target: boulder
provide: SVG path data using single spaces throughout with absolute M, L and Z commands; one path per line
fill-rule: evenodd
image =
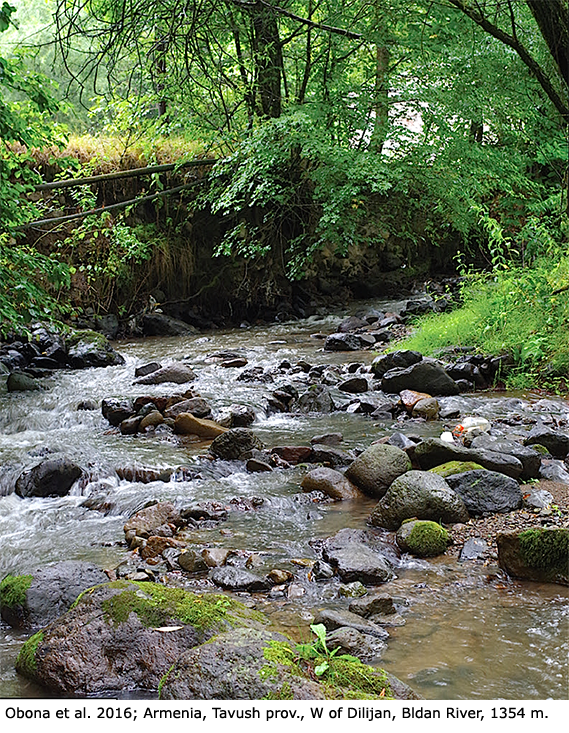
M 520 477 L 523 471 L 523 465 L 516 457 L 484 449 L 475 449 L 453 444 L 434 438 L 430 438 L 419 443 L 415 448 L 414 456 L 421 468 L 427 470 L 450 461 L 472 461 L 491 471 L 496 471 L 515 478 Z
M 447 523 L 467 522 L 469 518 L 468 512 L 462 500 L 443 478 L 429 472 L 418 471 L 412 470 L 395 479 L 382 499 L 378 502 L 369 519 L 372 525 L 392 530 L 397 530 L 405 519 L 417 518 Z
M 513 440 L 502 440 L 483 433 L 474 438 L 470 444 L 471 449 L 483 449 L 502 454 L 514 456 L 522 463 L 523 470 L 520 476 L 521 479 L 529 479 L 539 477 L 541 462 L 541 457 L 539 453 L 530 447 L 525 446 Z
M 412 410 L 412 417 L 417 418 L 422 418 L 426 420 L 437 420 L 439 416 L 439 405 L 437 400 L 432 397 L 422 399 L 415 403 Z
M 532 581 L 557 583 L 569 587 L 569 528 L 532 528 L 523 531 L 499 533 L 497 539 L 499 565 L 511 576 Z
M 118 692 L 123 696 L 126 690 L 156 691 L 161 679 L 185 651 L 204 642 L 216 634 L 236 627 L 255 626 L 255 614 L 237 601 L 215 594 L 200 595 L 150 582 L 118 581 L 97 586 L 81 596 L 75 606 L 29 639 L 21 649 L 16 662 L 17 671 L 57 697 L 112 696 Z
M 483 468 L 481 465 L 471 461 L 450 461 L 432 468 L 429 471 L 445 478 L 453 475 Z
M 399 393 L 404 390 L 411 390 L 425 392 L 430 395 L 437 396 L 457 395 L 460 391 L 458 386 L 439 363 L 433 360 L 423 359 L 404 369 L 391 369 L 383 374 L 381 385 L 383 391 L 389 393 Z
M 553 456 L 557 458 L 565 458 L 569 453 L 569 435 L 557 430 L 554 430 L 543 425 L 536 425 L 530 432 L 524 441 L 524 445 L 528 446 L 538 444 L 544 446 L 549 452 Z
M 192 369 L 188 365 L 181 362 L 176 362 L 162 367 L 145 376 L 135 379 L 133 384 L 152 385 L 167 383 L 183 384 L 195 380 L 196 376 Z
M 325 656 L 312 652 L 312 645 L 304 652 L 305 645 L 298 646 L 284 635 L 266 630 L 238 629 L 220 635 L 207 643 L 186 652 L 162 680 L 160 687 L 160 700 L 238 700 L 363 699 L 376 699 L 385 697 L 395 699 L 417 699 L 417 695 L 406 685 L 382 669 L 369 667 L 354 659 L 344 659 L 341 655 Z M 326 668 L 317 676 L 314 669 L 326 661 Z
M 378 637 L 356 630 L 358 629 L 347 627 L 340 627 L 326 634 L 326 646 L 331 652 L 335 650 L 342 654 L 347 654 L 355 656 L 365 663 L 374 663 L 380 660 L 387 646 L 386 642 Z
M 392 597 L 385 593 L 373 593 L 352 601 L 349 606 L 349 611 L 365 618 L 376 615 L 390 615 L 395 614 L 397 610 Z
M 189 413 L 195 417 L 200 418 L 208 418 L 211 414 L 211 408 L 208 402 L 204 399 L 200 397 L 193 397 L 176 403 L 165 409 L 163 417 L 175 419 L 180 413 Z
M 225 428 L 211 420 L 198 418 L 188 412 L 182 412 L 175 417 L 174 430 L 177 434 L 186 435 L 195 435 L 203 439 L 213 439 L 227 432 L 227 428 Z
M 419 352 L 407 350 L 400 350 L 378 356 L 372 361 L 371 368 L 372 372 L 376 378 L 382 378 L 387 371 L 394 369 L 404 369 L 412 365 L 421 361 L 424 357 Z
M 196 328 L 182 321 L 161 313 L 153 312 L 144 314 L 141 319 L 141 325 L 142 331 L 145 336 L 179 336 L 195 334 L 198 332 Z
M 112 398 L 108 398 L 103 400 L 101 404 L 102 415 L 112 426 L 116 427 L 120 425 L 123 421 L 133 417 L 135 413 L 132 400 L 126 399 L 124 400 Z
M 6 576 L 0 584 L 0 609 L 3 620 L 15 627 L 38 628 L 49 623 L 69 609 L 80 593 L 91 587 L 108 581 L 107 575 L 97 567 L 88 562 L 76 561 L 62 561 L 33 570 L 29 575 L 13 576 Z
M 329 547 L 324 550 L 323 555 L 325 561 L 336 569 L 342 581 L 347 583 L 355 581 L 370 585 L 377 585 L 391 580 L 394 576 L 391 564 L 385 556 L 375 551 L 364 543 L 352 542 L 339 547 Z
M 92 367 L 103 367 L 121 365 L 125 363 L 124 357 L 112 348 L 106 337 L 102 334 L 95 331 L 83 330 L 74 333 L 66 338 L 66 347 L 68 363 L 73 368 L 78 369 Z
M 394 446 L 387 444 L 372 444 L 351 463 L 345 474 L 347 478 L 362 490 L 366 494 L 374 498 L 381 498 L 385 493 L 392 482 L 399 476 L 411 469 L 411 461 L 405 452 Z
M 436 522 L 424 520 L 410 520 L 404 521 L 397 532 L 396 539 L 398 545 L 403 552 L 407 552 L 419 557 L 429 557 L 439 555 L 445 552 L 450 541 L 449 532 Z
M 323 467 L 319 467 L 314 469 L 305 475 L 301 482 L 301 486 L 304 492 L 320 491 L 336 501 L 360 499 L 364 497 L 363 493 L 347 478 L 341 473 L 331 468 Z
M 340 628 L 350 628 L 360 632 L 380 639 L 385 642 L 389 637 L 388 632 L 380 626 L 350 611 L 337 609 L 319 609 L 315 614 L 314 623 L 324 625 L 328 631 L 333 631 Z
M 344 392 L 355 394 L 368 392 L 369 386 L 367 379 L 364 377 L 353 376 L 345 380 L 338 384 L 338 389 Z
M 326 339 L 324 345 L 324 350 L 329 351 L 354 351 L 359 350 L 362 348 L 360 336 L 350 333 L 340 333 L 342 332 L 329 335 Z
M 210 453 L 217 458 L 225 460 L 245 460 L 250 457 L 250 453 L 255 450 L 262 450 L 264 446 L 261 440 L 255 435 L 253 431 L 247 428 L 232 428 L 215 438 L 209 448 Z
M 271 584 L 267 579 L 256 575 L 244 569 L 232 566 L 222 566 L 214 569 L 211 575 L 211 580 L 217 585 L 225 589 L 236 592 L 240 591 L 251 592 L 260 592 L 269 590 Z
M 37 391 L 41 389 L 40 383 L 32 377 L 22 372 L 12 372 L 8 377 L 6 382 L 7 392 L 32 391 Z
M 299 397 L 295 410 L 304 414 L 313 413 L 329 413 L 335 410 L 336 408 L 329 389 L 325 385 L 319 384 L 314 384 L 307 391 Z
M 478 469 L 448 476 L 446 480 L 449 485 L 462 499 L 470 515 L 479 515 L 489 513 L 502 513 L 512 511 L 521 507 L 522 503 L 522 494 L 518 482 L 512 478 L 500 473 L 483 469 Z
M 16 494 L 22 497 L 52 497 L 63 496 L 67 494 L 77 479 L 83 474 L 83 470 L 69 458 L 65 456 L 46 458 L 34 467 L 24 470 L 17 479 L 15 488 Z

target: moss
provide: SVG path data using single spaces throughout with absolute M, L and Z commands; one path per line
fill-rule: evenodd
M 414 520 L 403 524 L 397 534 L 397 542 L 403 550 L 410 552 L 414 555 L 422 557 L 431 557 L 444 553 L 450 541 L 449 532 L 439 524 L 435 522 L 427 520 Z
M 17 657 L 15 666 L 17 671 L 24 676 L 28 678 L 33 678 L 35 675 L 37 664 L 36 654 L 39 644 L 43 641 L 44 637 L 43 631 L 39 631 L 27 640 L 23 645 Z
M 261 679 L 278 679 L 279 673 L 279 665 L 286 666 L 288 672 L 297 676 L 303 676 L 302 668 L 297 663 L 298 657 L 293 648 L 286 642 L 281 642 L 272 640 L 263 648 L 263 655 L 269 664 L 263 666 L 259 672 Z
M 162 690 L 164 685 L 168 679 L 174 669 L 176 665 L 174 663 L 163 676 L 160 680 L 158 686 L 157 690 L 158 694 L 158 699 L 161 699 Z
M 144 626 L 154 628 L 166 625 L 173 619 L 201 630 L 215 628 L 220 622 L 229 620 L 228 611 L 232 613 L 234 623 L 236 617 L 251 618 L 251 612 L 242 604 L 224 595 L 212 594 L 199 595 L 187 592 L 182 589 L 168 587 L 148 582 L 121 582 L 112 585 L 124 588 L 123 591 L 103 601 L 102 607 L 108 619 L 115 624 L 123 623 L 127 621 L 131 613 L 135 613 Z
M 354 658 L 347 659 L 330 657 L 328 668 L 321 677 L 327 699 L 376 699 L 380 698 L 393 699 L 393 694 L 385 670 L 368 666 Z
M 532 528 L 519 533 L 520 554 L 524 562 L 531 568 L 548 571 L 553 575 L 569 576 L 569 529 L 561 528 L 548 529 Z
M 8 575 L 0 583 L 0 606 L 4 607 L 13 608 L 17 606 L 26 606 L 27 591 L 32 583 L 33 575 L 22 575 L 18 576 Z
M 108 348 L 108 340 L 105 335 L 96 331 L 88 330 L 79 330 L 74 332 L 66 338 L 66 344 L 69 349 L 83 343 L 88 344 L 86 343 L 92 344 L 98 348 L 103 349 Z
M 453 475 L 473 470 L 478 470 L 483 468 L 482 466 L 474 462 L 466 461 L 468 462 L 458 461 L 450 461 L 430 469 L 430 472 L 435 473 L 444 478 Z

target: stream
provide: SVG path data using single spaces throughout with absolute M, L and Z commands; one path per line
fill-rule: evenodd
M 375 422 L 365 415 L 339 411 L 324 415 L 264 414 L 263 403 L 277 385 L 236 381 L 240 369 L 224 368 L 209 355 L 229 349 L 247 358 L 248 367 L 274 368 L 285 359 L 293 365 L 302 359 L 312 364 L 371 363 L 375 352 L 324 352 L 314 333 L 333 333 L 345 312 L 287 323 L 210 332 L 186 337 L 147 338 L 114 344 L 127 361 L 123 366 L 59 371 L 44 382 L 49 388 L 42 392 L 0 393 L 0 580 L 7 574 L 23 574 L 48 563 L 64 559 L 87 560 L 107 570 L 116 567 L 126 556 L 123 527 L 127 518 L 153 500 L 169 500 L 177 504 L 209 500 L 228 501 L 236 497 L 263 497 L 264 503 L 254 511 L 232 512 L 222 526 L 194 530 L 192 541 L 259 554 L 263 570 L 285 566 L 298 574 L 305 593 L 297 598 L 262 598 L 257 606 L 290 636 L 307 634 L 312 612 L 321 605 L 346 607 L 346 599 L 338 594 L 339 583 L 308 583 L 301 565 L 290 565 L 290 559 L 316 559 L 310 542 L 328 537 L 344 527 L 364 529 L 375 500 L 318 504 L 303 501 L 299 483 L 306 470 L 301 467 L 249 474 L 243 466 L 231 469 L 198 459 L 207 453 L 208 442 L 183 444 L 167 432 L 127 437 L 111 429 L 99 410 L 76 410 L 79 402 L 89 400 L 99 405 L 103 398 L 181 393 L 187 387 L 171 384 L 152 386 L 133 385 L 135 368 L 152 361 L 188 361 L 198 378 L 189 385 L 210 403 L 215 413 L 235 403 L 252 407 L 258 414 L 252 430 L 267 445 L 306 445 L 314 435 L 341 431 L 344 449 L 360 449 L 394 431 L 436 438 L 454 422 Z M 429 561 L 404 556 L 395 580 L 380 589 L 406 599 L 405 625 L 389 628 L 390 640 L 380 663 L 426 699 L 569 699 L 569 588 L 507 579 L 489 582 L 489 574 L 500 572 L 477 561 L 461 562 L 445 554 Z M 76 484 L 68 497 L 23 499 L 11 492 L 18 473 L 46 450 L 61 452 L 89 470 L 90 481 Z M 568 402 L 536 394 L 478 393 L 464 396 L 471 413 L 491 420 L 516 415 L 531 416 L 538 413 L 568 418 Z M 25 636 L 0 624 L 0 698 L 44 697 L 43 692 L 15 674 L 14 660 Z M 135 483 L 117 478 L 115 467 L 201 467 L 195 479 Z M 398 311 L 403 303 L 376 301 L 354 305 L 352 312 L 370 307 Z M 95 497 L 107 506 L 105 513 L 82 506 L 87 498 Z M 300 392 L 307 375 L 301 371 L 293 376 Z M 334 398 L 340 405 L 351 397 L 333 389 Z

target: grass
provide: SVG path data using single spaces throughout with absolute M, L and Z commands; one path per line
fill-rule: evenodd
M 565 392 L 569 378 L 569 289 L 563 290 L 569 283 L 569 256 L 555 259 L 543 258 L 528 268 L 514 267 L 487 275 L 474 275 L 469 277 L 463 289 L 463 306 L 452 312 L 428 316 L 417 321 L 415 334 L 396 346 L 415 350 L 428 355 L 436 355 L 443 347 L 462 346 L 484 354 L 511 354 L 515 367 L 506 379 L 507 387 L 515 388 L 545 387 Z

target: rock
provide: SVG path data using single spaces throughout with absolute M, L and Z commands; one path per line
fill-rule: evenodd
M 396 351 L 378 356 L 372 361 L 371 370 L 376 378 L 382 378 L 387 371 L 394 369 L 404 369 L 412 365 L 421 361 L 424 357 L 419 352 L 406 350 Z
M 360 337 L 358 335 L 350 333 L 335 333 L 328 336 L 325 341 L 324 346 L 324 351 L 356 351 L 362 349 Z
M 134 410 L 132 400 L 122 400 L 111 398 L 109 399 L 104 399 L 101 405 L 102 415 L 112 426 L 117 427 L 124 421 L 134 416 Z
M 386 582 L 395 576 L 388 558 L 372 549 L 364 543 L 355 541 L 346 543 L 339 546 L 325 546 L 323 553 L 324 560 L 336 569 L 343 582 L 359 581 L 365 584 L 374 585 Z
M 523 473 L 523 464 L 513 456 L 502 454 L 484 449 L 471 449 L 445 442 L 439 439 L 430 438 L 423 441 L 416 446 L 414 454 L 415 458 L 423 469 L 427 470 L 450 461 L 472 461 L 491 471 L 496 471 L 517 478 Z
M 274 468 L 269 463 L 263 460 L 256 458 L 249 458 L 246 463 L 246 470 L 251 473 L 271 472 Z
M 342 443 L 343 439 L 343 435 L 340 433 L 325 433 L 327 434 L 318 435 L 311 438 L 310 443 L 313 445 L 317 444 L 320 445 L 324 445 L 336 447 Z
M 523 531 L 499 533 L 497 539 L 499 565 L 511 576 L 532 581 L 557 583 L 565 586 L 569 586 L 569 528 L 532 528 Z
M 32 468 L 24 470 L 17 479 L 15 489 L 16 494 L 23 498 L 30 497 L 50 497 L 63 496 L 67 494 L 77 479 L 83 474 L 83 470 L 68 457 L 47 458 Z
M 179 413 L 175 419 L 174 430 L 177 434 L 186 435 L 195 435 L 203 439 L 213 439 L 227 432 L 227 428 L 223 427 L 211 420 L 198 418 L 190 413 Z
M 473 439 L 470 446 L 471 449 L 483 449 L 502 454 L 510 455 L 516 458 L 522 463 L 523 469 L 520 478 L 525 479 L 538 478 L 541 464 L 541 456 L 533 449 L 520 444 L 515 441 L 501 440 L 488 435 L 485 432 Z
M 273 568 L 268 574 L 268 579 L 273 583 L 277 585 L 282 585 L 289 582 L 294 579 L 294 575 L 289 571 L 277 568 Z
M 569 435 L 542 425 L 537 425 L 532 429 L 527 437 L 524 441 L 524 445 L 528 446 L 538 444 L 546 447 L 552 456 L 563 459 L 569 454 Z
M 523 506 L 532 509 L 543 509 L 549 507 L 554 501 L 552 494 L 546 490 L 540 489 L 529 490 L 529 493 L 523 495 Z
M 355 330 L 364 328 L 369 324 L 365 321 L 355 316 L 348 316 L 342 321 L 338 327 L 338 333 L 348 333 Z
M 334 575 L 334 568 L 329 564 L 322 560 L 317 560 L 314 564 L 311 571 L 311 579 L 316 581 L 321 580 L 326 580 L 331 579 Z
M 368 380 L 364 377 L 359 377 L 355 376 L 345 380 L 338 384 L 338 389 L 344 392 L 356 394 L 359 393 L 363 393 L 368 391 L 369 387 Z
M 37 391 L 41 389 L 40 383 L 32 377 L 22 372 L 12 372 L 8 377 L 6 382 L 7 392 L 32 391 Z
M 382 378 L 381 387 L 384 392 L 391 393 L 400 392 L 404 390 L 413 390 L 426 392 L 430 395 L 457 395 L 460 391 L 455 382 L 446 372 L 442 366 L 433 360 L 423 359 L 405 369 L 392 369 L 386 372 Z
M 255 435 L 253 431 L 247 428 L 233 428 L 218 436 L 209 447 L 209 452 L 217 458 L 224 460 L 246 460 L 251 452 L 255 450 L 262 450 L 264 446 L 261 440 Z
M 236 601 L 214 594 L 197 595 L 178 588 L 170 588 L 157 583 L 118 581 L 98 586 L 84 594 L 73 608 L 32 637 L 23 645 L 16 662 L 17 671 L 54 695 L 61 697 L 107 696 L 128 690 L 156 691 L 161 679 L 186 650 L 206 641 L 216 634 L 236 627 L 255 626 L 254 614 Z
M 142 420 L 142 418 L 138 416 L 134 416 L 124 420 L 120 423 L 119 427 L 121 434 L 126 435 L 134 435 L 138 433 Z
M 397 532 L 396 538 L 397 543 L 401 550 L 412 554 L 419 557 L 430 557 L 439 555 L 445 552 L 450 541 L 449 532 L 436 522 L 423 520 L 410 520 L 403 523 Z
M 412 413 L 413 409 L 418 402 L 424 399 L 431 399 L 431 395 L 426 393 L 409 390 L 403 390 L 400 394 L 400 399 L 407 412 L 410 414 Z
M 312 446 L 277 446 L 272 448 L 271 449 L 271 453 L 276 455 L 283 460 L 292 465 L 309 462 L 312 458 Z
M 452 524 L 469 520 L 468 512 L 462 500 L 442 477 L 426 472 L 412 470 L 395 479 L 387 491 L 384 497 L 380 500 L 370 516 L 369 521 L 372 525 L 386 528 L 392 530 L 397 530 L 405 519 L 417 518 Z
M 326 645 L 330 651 L 338 650 L 342 654 L 347 654 L 355 656 L 365 663 L 373 663 L 380 660 L 387 646 L 386 642 L 379 638 L 366 633 L 362 633 L 354 628 L 346 627 L 339 627 L 326 635 Z
M 155 533 L 156 529 L 164 525 L 170 524 L 174 526 L 178 526 L 182 523 L 179 510 L 170 502 L 160 502 L 143 509 L 137 512 L 127 520 L 123 527 L 125 534 L 126 541 L 130 545 L 136 536 L 146 539 Z
M 217 585 L 227 590 L 235 591 L 260 592 L 269 590 L 270 586 L 269 581 L 241 568 L 229 566 L 225 566 L 214 569 L 211 576 L 212 581 Z
M 367 634 L 385 641 L 389 638 L 389 634 L 381 627 L 362 617 L 349 611 L 334 609 L 319 609 L 315 614 L 314 623 L 324 625 L 328 631 L 333 631 L 339 628 L 345 627 L 354 629 L 364 634 Z
M 49 623 L 69 609 L 80 593 L 93 586 L 108 582 L 108 577 L 103 571 L 90 563 L 78 561 L 62 561 L 39 568 L 24 576 L 7 576 L 0 584 L 0 609 L 3 620 L 12 626 L 38 628 Z
M 480 469 L 452 475 L 446 478 L 448 484 L 462 499 L 469 513 L 473 515 L 478 515 L 488 513 L 503 513 L 520 508 L 522 503 L 522 494 L 518 482 L 514 479 L 497 472 Z
M 216 421 L 223 426 L 229 428 L 244 427 L 248 427 L 256 421 L 256 415 L 255 410 L 249 406 L 237 404 L 234 404 L 223 410 L 221 414 L 218 416 Z
M 422 418 L 426 420 L 437 420 L 439 416 L 439 406 L 438 402 L 435 398 L 431 397 L 430 398 L 420 399 L 414 406 L 412 412 L 412 417 L 417 418 Z
M 180 320 L 171 317 L 162 313 L 153 312 L 144 314 L 141 319 L 141 325 L 142 331 L 145 336 L 178 336 L 189 335 L 198 333 L 196 328 Z
M 164 417 L 174 419 L 182 413 L 188 413 L 197 418 L 206 418 L 211 415 L 211 408 L 208 402 L 204 399 L 200 397 L 193 397 L 176 403 L 165 409 L 164 413 Z
M 230 551 L 224 548 L 218 547 L 206 548 L 201 553 L 204 560 L 208 567 L 220 567 L 224 565 L 226 561 Z
M 150 427 L 156 427 L 164 422 L 164 418 L 162 414 L 157 410 L 152 410 L 141 419 L 138 427 L 141 432 Z M 121 431 L 122 433 L 122 426 Z
M 162 555 L 162 553 L 171 548 L 180 549 L 183 545 L 178 541 L 171 538 L 172 531 L 170 527 L 159 528 L 161 534 L 150 536 L 145 542 L 140 544 L 139 548 L 140 556 L 144 561 L 152 560 Z M 132 544 L 137 544 L 136 541 Z
M 313 413 L 329 413 L 335 410 L 336 408 L 329 389 L 325 385 L 319 384 L 314 384 L 307 391 L 299 397 L 296 407 L 296 411 L 304 414 Z
M 390 615 L 396 613 L 396 608 L 392 597 L 385 593 L 374 593 L 361 598 L 356 599 L 351 602 L 349 606 L 349 611 L 365 618 L 376 615 Z
M 346 471 L 345 476 L 366 494 L 374 498 L 381 498 L 385 493 L 392 482 L 400 475 L 411 469 L 411 461 L 405 452 L 394 446 L 386 444 L 372 444 L 352 462 Z
M 341 473 L 333 469 L 325 467 L 320 467 L 314 469 L 304 476 L 301 482 L 301 486 L 304 492 L 320 491 L 336 501 L 362 499 L 364 495 L 357 486 L 356 486 Z
M 569 485 L 569 473 L 566 469 L 566 464 L 560 461 L 552 460 L 542 461 L 539 477 L 545 479 Z
M 147 385 L 153 385 L 167 383 L 183 384 L 195 380 L 196 376 L 192 369 L 185 364 L 178 361 L 154 371 L 143 377 L 138 378 L 134 380 L 134 384 Z
M 161 364 L 157 362 L 150 362 L 135 369 L 135 377 L 143 377 L 148 375 L 162 368 Z
M 469 538 L 464 544 L 459 557 L 459 562 L 463 562 L 480 558 L 488 551 L 488 545 L 482 538 Z
M 354 458 L 353 454 L 347 452 L 335 447 L 322 444 L 314 444 L 312 452 L 312 462 L 317 463 L 322 463 L 333 468 L 337 468 L 349 465 L 353 462 Z
M 293 661 L 295 657 L 294 644 L 280 633 L 252 629 L 240 629 L 220 635 L 208 643 L 185 652 L 168 673 L 161 684 L 160 700 L 239 700 L 280 699 L 285 689 L 289 699 L 321 699 L 323 694 L 318 683 L 299 675 Z M 276 656 L 273 661 L 271 651 Z
M 66 338 L 66 346 L 68 362 L 71 367 L 77 369 L 92 367 L 103 367 L 121 365 L 125 363 L 124 357 L 113 349 L 105 336 L 95 331 L 82 330 L 74 333 Z
M 187 549 L 178 556 L 177 561 L 181 568 L 188 573 L 203 573 L 209 571 L 210 566 L 205 557 L 203 557 L 202 553 L 192 549 Z

